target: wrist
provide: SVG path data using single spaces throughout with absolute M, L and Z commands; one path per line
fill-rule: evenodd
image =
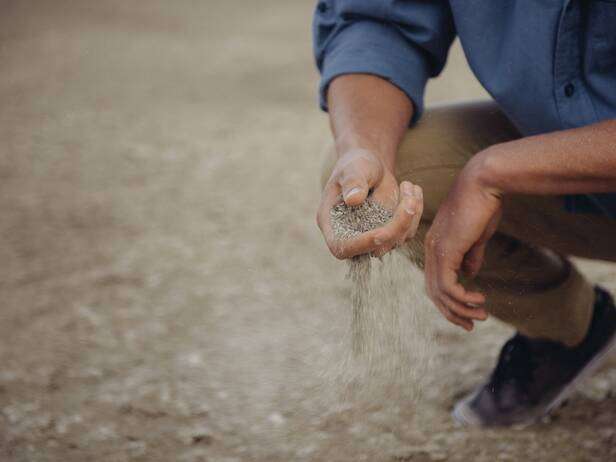
M 336 148 L 337 152 L 337 158 L 340 165 L 344 166 L 351 162 L 362 158 L 380 169 L 386 170 L 393 173 L 394 164 L 394 160 L 388 161 L 387 156 L 383 155 L 377 150 L 366 147 L 363 145 L 338 147 L 338 144 Z
M 375 140 L 364 137 L 360 137 L 355 135 L 340 135 L 336 137 L 335 144 L 339 159 L 351 152 L 361 152 L 376 159 L 383 167 L 392 172 L 394 171 L 396 152 L 394 147 L 386 145 Z
M 471 183 L 485 192 L 497 197 L 501 197 L 505 192 L 505 188 L 503 158 L 498 149 L 499 144 L 479 152 L 466 165 L 461 173 L 464 181 Z

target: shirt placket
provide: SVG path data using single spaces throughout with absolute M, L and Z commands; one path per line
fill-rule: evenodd
M 562 128 L 572 128 L 587 125 L 596 121 L 596 115 L 590 99 L 588 95 L 583 76 L 582 36 L 583 32 L 581 2 L 574 0 L 566 0 L 560 20 L 557 35 L 554 60 L 554 97 Z

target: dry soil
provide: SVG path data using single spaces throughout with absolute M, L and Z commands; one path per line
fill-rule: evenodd
M 498 460 L 583 461 L 616 459 L 616 369 L 605 367 L 549 422 L 522 429 L 480 431 L 457 428 L 448 416 L 454 401 L 478 383 L 487 372 L 510 330 L 490 320 L 470 335 L 440 323 L 437 364 L 429 371 L 427 397 L 417 406 L 400 400 L 391 410 L 340 401 L 335 407 L 325 403 L 320 375 L 324 360 L 349 324 L 347 266 L 329 256 L 314 223 L 321 152 L 327 138 L 327 120 L 317 111 L 309 32 L 312 0 L 139 1 L 105 0 L 0 0 L 0 413 L 0 461 L 216 461 L 493 461 Z M 456 46 L 444 76 L 428 87 L 429 102 L 484 96 Z M 584 263 L 583 269 L 595 280 L 616 291 L 613 266 Z

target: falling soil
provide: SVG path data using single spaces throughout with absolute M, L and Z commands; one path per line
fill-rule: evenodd
M 433 354 L 430 318 L 425 313 L 424 306 L 418 302 L 420 296 L 414 275 L 417 269 L 412 266 L 409 248 L 405 245 L 397 248 L 380 258 L 362 255 L 350 259 L 348 277 L 352 281 L 351 296 L 352 314 L 349 338 L 345 342 L 346 352 L 335 376 L 343 384 L 345 391 L 370 400 L 390 398 L 392 394 L 413 398 L 417 397 L 422 385 L 421 380 Z M 349 207 L 343 203 L 335 206 L 330 215 L 335 237 L 339 239 L 347 239 L 382 226 L 392 219 L 392 212 L 370 199 L 359 206 Z

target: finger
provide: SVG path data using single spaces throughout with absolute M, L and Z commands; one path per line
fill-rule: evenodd
M 416 199 L 407 194 L 406 198 L 400 201 L 392 219 L 384 226 L 355 237 L 336 243 L 336 251 L 340 258 L 349 258 L 357 255 L 370 253 L 376 256 L 381 256 L 388 252 L 399 244 L 403 242 L 404 237 L 411 226 L 414 215 L 409 214 L 407 210 L 409 206 L 413 206 Z M 408 185 L 411 183 L 404 182 Z
M 477 306 L 482 306 L 485 302 L 485 296 L 478 292 L 467 291 L 458 281 L 458 276 L 456 271 L 447 267 L 448 266 L 445 262 L 439 261 L 438 257 L 435 265 L 437 285 L 439 292 L 443 293 L 462 304 Z
M 331 211 L 334 206 L 341 201 L 341 197 L 338 183 L 332 182 L 326 185 L 322 193 L 321 201 L 317 213 L 317 223 L 325 239 L 326 243 L 329 248 L 331 253 L 338 258 L 343 258 L 338 256 L 336 251 L 337 239 L 335 238 L 331 222 Z
M 483 264 L 486 246 L 486 243 L 476 243 L 467 253 L 464 258 L 462 265 L 463 270 L 469 277 L 474 278 L 479 272 Z
M 405 181 L 400 184 L 400 197 L 392 219 L 383 227 L 385 232 L 391 237 L 395 244 L 399 244 L 403 242 L 411 226 L 419 208 L 418 200 L 414 193 L 414 189 L 412 183 Z
M 474 327 L 474 323 L 471 320 L 463 318 L 454 313 L 445 307 L 440 305 L 439 309 L 446 320 L 453 324 L 461 327 L 467 331 L 472 331 Z
M 353 257 L 358 255 L 369 254 L 377 255 L 380 251 L 384 250 L 388 251 L 392 248 L 391 239 L 389 234 L 383 232 L 383 228 L 379 228 L 374 230 L 363 233 L 361 235 L 347 239 L 333 241 L 330 249 L 337 258 L 344 259 Z M 387 253 L 382 251 L 381 255 Z
M 369 191 L 369 182 L 365 175 L 351 168 L 347 168 L 341 172 L 338 180 L 344 202 L 349 206 L 356 206 L 362 204 L 368 195 Z
M 447 317 L 446 315 L 446 319 L 455 325 L 457 325 L 469 332 L 473 330 L 474 328 L 474 324 L 472 321 L 460 317 L 454 313 L 450 311 L 449 311 Z
M 412 190 L 413 204 L 411 209 L 412 213 L 407 208 L 407 213 L 410 213 L 412 215 L 411 219 L 411 223 L 404 237 L 404 241 L 413 238 L 417 232 L 421 219 L 423 212 L 424 205 L 423 200 L 423 193 L 422 188 L 416 185 L 413 185 Z
M 468 331 L 472 330 L 474 326 L 472 320 L 460 316 L 449 308 L 443 301 L 443 297 L 438 287 L 436 273 L 435 259 L 434 255 L 433 248 L 426 248 L 425 270 L 426 282 L 426 286 L 429 296 L 447 320 L 453 324 L 459 326 Z
M 485 309 L 477 307 L 472 307 L 461 303 L 453 299 L 445 294 L 441 294 L 441 301 L 449 310 L 463 318 L 472 319 L 483 321 L 487 319 L 488 315 Z
M 463 304 L 472 306 L 476 307 L 480 307 L 485 304 L 486 298 L 484 294 L 480 292 L 470 291 L 466 289 L 458 281 L 446 287 L 443 292 L 453 299 Z
M 469 329 L 469 322 L 452 313 L 442 302 L 438 289 L 436 274 L 435 255 L 433 246 L 426 246 L 425 251 L 424 272 L 426 289 L 428 296 L 446 319 L 450 322 L 466 329 Z
M 382 257 L 384 255 L 390 251 L 395 247 L 391 245 L 384 245 L 386 246 L 382 246 L 371 252 L 371 255 L 378 258 Z
M 418 209 L 421 211 L 421 207 L 418 204 L 413 192 L 413 185 L 409 182 L 403 182 L 400 186 L 400 199 L 391 220 L 379 229 L 379 233 L 374 237 L 383 245 L 388 245 L 392 248 L 403 243 L 408 232 L 411 228 Z

